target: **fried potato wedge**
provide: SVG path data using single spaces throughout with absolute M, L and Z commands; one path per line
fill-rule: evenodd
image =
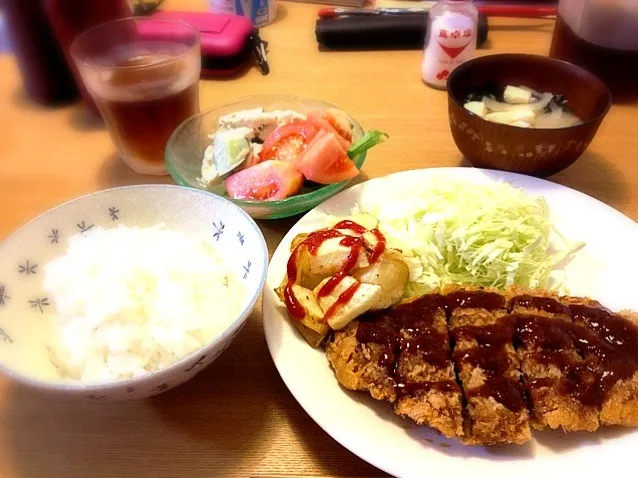
M 360 281 L 367 284 L 377 285 L 382 288 L 382 298 L 374 308 L 379 309 L 387 308 L 399 302 L 403 295 L 409 279 L 409 268 L 398 251 L 389 249 L 380 256 L 378 261 L 365 268 L 355 270 L 351 275 Z
M 297 262 L 297 277 L 295 282 L 304 287 L 309 289 L 313 289 L 323 280 L 335 274 L 341 270 L 347 262 L 352 248 L 340 245 L 341 238 L 332 238 L 324 241 L 318 249 L 313 255 L 305 244 L 299 246 L 296 260 Z M 369 264 L 365 251 L 361 250 L 359 254 L 355 268 L 367 267 Z
M 409 279 L 409 269 L 400 251 L 389 249 L 383 250 L 385 243 L 383 236 L 374 230 L 378 225 L 377 219 L 369 214 L 361 213 L 354 215 L 349 219 L 366 228 L 365 232 L 344 223 L 345 228 L 311 237 L 312 234 L 298 234 L 291 243 L 291 258 L 294 262 L 295 277 L 285 277 L 276 292 L 283 302 L 286 285 L 290 280 L 293 293 L 304 309 L 304 316 L 300 321 L 291 316 L 293 323 L 313 347 L 321 345 L 331 329 L 338 330 L 343 328 L 354 319 L 368 311 L 387 308 L 398 303 L 403 295 Z M 329 294 L 319 298 L 319 291 L 329 279 L 339 273 L 347 274 Z M 344 240 L 344 236 L 362 237 L 363 244 L 352 239 Z M 351 256 L 358 248 L 358 253 L 355 264 Z M 351 295 L 343 295 L 349 288 Z M 355 249 L 355 245 L 364 245 Z M 375 251 L 381 252 L 380 257 Z
M 315 348 L 322 344 L 331 329 L 324 318 L 324 313 L 312 291 L 297 285 L 292 285 L 292 291 L 302 307 L 304 308 L 305 314 L 301 320 L 291 317 L 291 321 L 310 345 Z M 275 290 L 282 302 L 284 302 L 284 290 L 287 281 L 285 279 L 281 286 Z
M 362 283 L 361 282 L 355 292 L 349 300 L 335 308 L 327 318 L 327 322 L 332 329 L 337 330 L 344 327 L 358 316 L 374 308 L 377 303 L 382 299 L 383 293 L 381 286 Z M 318 298 L 318 302 L 325 315 L 337 301 L 341 295 L 349 288 L 359 282 L 351 276 L 345 276 L 334 289 L 328 295 Z M 326 283 L 328 278 L 316 287 L 313 293 L 317 296 L 322 286 Z
M 307 239 L 310 234 L 308 233 L 301 233 L 294 237 L 291 243 L 290 250 L 292 252 L 298 246 L 306 239 Z
M 353 214 L 353 215 L 347 218 L 347 219 L 352 221 L 360 225 L 369 230 L 374 229 L 378 227 L 378 220 L 373 215 L 362 212 Z

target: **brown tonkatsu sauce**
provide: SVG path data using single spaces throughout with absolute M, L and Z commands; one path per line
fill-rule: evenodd
M 482 369 L 488 377 L 495 377 L 503 375 L 510 369 L 511 362 L 503 345 L 493 349 L 487 349 L 480 347 L 476 347 L 466 350 L 457 350 L 454 354 L 454 363 L 460 368 L 462 364 L 466 363 L 474 367 L 478 367 Z
M 397 374 L 397 362 L 402 352 L 418 352 L 424 361 L 437 367 L 447 367 L 453 357 L 457 370 L 463 362 L 481 368 L 486 374 L 486 381 L 481 387 L 472 390 L 466 395 L 492 397 L 512 411 L 518 411 L 525 407 L 521 384 L 503 376 L 511 365 L 505 345 L 509 344 L 530 354 L 537 362 L 555 365 L 562 373 L 562 379 L 540 378 L 526 381 L 525 386 L 529 389 L 540 387 L 554 387 L 585 405 L 600 408 L 617 382 L 631 378 L 638 369 L 638 326 L 603 307 L 564 303 L 556 299 L 523 295 L 513 298 L 510 303 L 510 310 L 517 306 L 565 316 L 565 320 L 528 314 L 512 313 L 499 319 L 497 323 L 481 326 L 462 326 L 450 331 L 450 339 L 457 341 L 462 338 L 475 340 L 478 346 L 451 354 L 448 339 L 433 327 L 437 310 L 444 310 L 448 318 L 457 308 L 478 308 L 493 311 L 501 309 L 507 313 L 505 299 L 501 294 L 482 291 L 459 291 L 447 295 L 431 294 L 389 310 L 364 316 L 360 320 L 356 335 L 359 342 L 379 344 L 383 347 L 381 363 L 395 381 L 398 394 L 409 393 L 419 390 L 459 390 L 458 384 L 452 381 L 413 383 L 405 383 Z
M 504 317 L 497 323 L 481 326 L 459 326 L 450 332 L 455 341 L 462 339 L 475 341 L 477 346 L 464 350 L 456 350 L 454 354 L 454 360 L 458 370 L 465 363 L 481 369 L 486 374 L 486 381 L 480 388 L 465 392 L 470 396 L 476 396 L 491 397 L 512 411 L 517 412 L 525 408 L 522 388 L 518 382 L 504 377 L 513 365 L 509 354 L 506 348 L 506 344 L 512 344 L 514 338 L 516 322 L 508 317 Z
M 470 397 L 491 397 L 513 412 L 518 412 L 527 407 L 523 397 L 520 386 L 518 383 L 503 377 L 488 377 L 484 384 L 480 388 L 473 389 L 465 393 Z
M 490 311 L 505 308 L 505 298 L 501 295 L 497 293 L 481 291 L 457 291 L 443 296 L 439 296 L 442 306 L 449 315 L 458 308 L 471 308 L 484 309 Z
M 356 337 L 358 341 L 364 344 L 372 343 L 381 346 L 381 356 L 379 365 L 385 368 L 393 376 L 396 362 L 396 357 L 399 347 L 400 335 L 391 316 L 372 314 L 368 314 L 360 318 L 356 333 Z
M 382 346 L 380 364 L 396 382 L 397 395 L 401 395 L 419 390 L 460 391 L 457 383 L 453 381 L 406 383 L 398 372 L 398 360 L 401 353 L 419 353 L 420 358 L 434 367 L 447 368 L 452 361 L 447 337 L 434 327 L 435 315 L 439 309 L 449 314 L 459 308 L 484 308 L 492 310 L 505 306 L 504 298 L 498 294 L 487 292 L 459 292 L 445 296 L 433 294 L 424 296 L 412 302 L 400 305 L 391 311 L 363 315 L 359 322 L 355 338 L 362 343 L 372 343 Z
M 480 346 L 492 349 L 500 348 L 509 343 L 512 343 L 515 332 L 515 321 L 505 318 L 497 323 L 481 326 L 461 326 L 454 329 L 450 333 L 452 338 L 457 341 L 461 338 L 474 339 Z
M 415 337 L 407 337 L 403 335 L 400 340 L 400 351 L 413 354 L 419 352 L 424 361 L 436 367 L 444 368 L 448 366 L 450 357 L 445 335 L 432 328 L 421 332 L 421 334 Z
M 394 317 L 376 316 L 371 314 L 362 318 L 358 325 L 356 336 L 358 341 L 365 344 L 372 343 L 382 346 L 382 359 L 380 364 L 387 369 L 390 375 L 396 376 L 396 362 L 401 352 L 410 353 L 419 352 L 422 359 L 433 366 L 442 368 L 449 366 L 450 355 L 445 336 L 432 327 L 426 327 L 422 321 L 412 328 L 413 333 L 408 333 L 397 324 L 402 323 Z
M 573 321 L 553 319 L 529 315 L 517 315 L 517 342 L 525 346 L 540 350 L 534 354 L 534 358 L 540 362 L 555 365 L 562 373 L 564 378 L 558 382 L 545 379 L 535 380 L 526 385 L 531 388 L 546 386 L 558 386 L 559 390 L 570 395 L 584 405 L 600 408 L 606 400 L 611 389 L 618 381 L 631 378 L 638 369 L 638 327 L 628 320 L 602 307 L 573 304 L 565 304 L 550 298 L 533 298 L 525 297 L 515 297 L 511 303 L 550 312 L 568 315 Z M 562 352 L 577 350 L 580 359 L 576 359 L 571 355 Z
M 522 347 L 541 349 L 546 352 L 565 352 L 563 351 L 574 349 L 574 345 L 572 339 L 564 326 L 570 322 L 526 314 L 517 314 L 512 316 L 516 322 L 516 342 Z
M 606 342 L 622 354 L 626 356 L 630 356 L 637 360 L 638 350 L 638 326 L 626 319 L 616 314 L 611 313 L 608 309 L 601 307 L 594 307 L 583 305 L 570 305 L 571 315 L 575 322 L 585 322 L 587 326 L 602 338 Z
M 535 309 L 554 314 L 569 314 L 569 307 L 552 298 L 542 297 L 536 297 L 529 295 L 521 295 L 512 299 L 510 306 L 512 309 L 516 306 Z

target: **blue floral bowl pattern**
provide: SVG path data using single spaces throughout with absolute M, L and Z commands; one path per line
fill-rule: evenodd
M 250 216 L 228 200 L 207 192 L 172 185 L 144 185 L 110 189 L 73 200 L 48 211 L 25 225 L 0 245 L 0 371 L 21 382 L 43 390 L 79 396 L 92 400 L 122 400 L 143 398 L 163 392 L 188 380 L 215 360 L 240 332 L 256 303 L 264 285 L 268 262 L 267 247 L 262 233 Z M 55 301 L 44 292 L 42 269 L 47 262 L 64 253 L 68 237 L 97 227 L 110 228 L 120 225 L 148 227 L 163 222 L 167 227 L 183 231 L 195 237 L 209 237 L 229 265 L 245 283 L 247 292 L 241 312 L 227 329 L 201 349 L 166 368 L 136 379 L 103 384 L 90 385 L 62 380 L 49 359 L 48 342 L 51 314 L 55 314 Z

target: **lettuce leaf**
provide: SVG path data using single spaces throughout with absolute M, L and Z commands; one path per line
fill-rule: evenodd
M 350 159 L 353 159 L 390 137 L 385 133 L 374 130 L 365 132 L 364 136 L 360 139 L 348 149 L 347 154 Z

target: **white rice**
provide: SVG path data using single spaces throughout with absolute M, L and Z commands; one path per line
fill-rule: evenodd
M 54 337 L 51 344 L 51 359 L 62 377 L 89 382 L 107 382 L 138 377 L 165 367 L 199 349 L 226 329 L 236 318 L 245 299 L 245 289 L 216 251 L 213 244 L 167 228 L 163 224 L 148 228 L 128 227 L 121 226 L 111 229 L 94 228 L 83 234 L 70 237 L 65 254 L 49 262 L 44 269 L 44 287 L 54 300 L 57 310 L 54 320 Z

